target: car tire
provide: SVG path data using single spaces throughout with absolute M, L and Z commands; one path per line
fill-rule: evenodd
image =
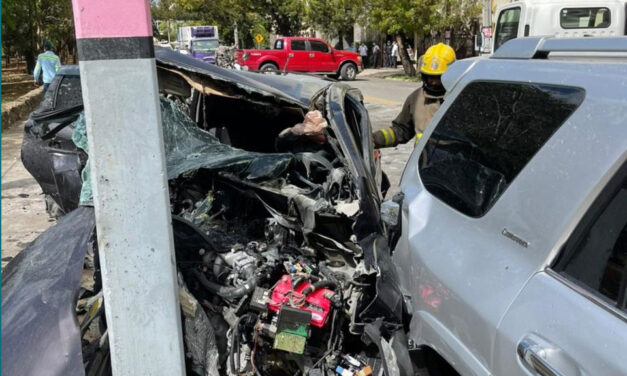
M 278 67 L 276 64 L 272 63 L 265 63 L 260 66 L 259 71 L 263 73 L 274 73 L 278 72 Z
M 347 64 L 343 65 L 340 71 L 340 75 L 342 79 L 347 81 L 351 81 L 355 79 L 357 74 L 357 68 L 355 64 L 351 63 L 345 63 Z
M 46 210 L 50 218 L 56 220 L 63 216 L 65 214 L 64 210 L 60 207 L 50 195 L 45 195 L 44 198 L 45 202 Z

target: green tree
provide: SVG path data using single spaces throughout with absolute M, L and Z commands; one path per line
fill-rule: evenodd
M 405 35 L 414 35 L 415 38 L 429 36 L 448 30 L 453 33 L 457 30 L 468 29 L 473 20 L 481 13 L 480 0 L 364 0 L 364 16 L 359 20 L 363 23 L 367 23 L 379 31 L 394 34 L 399 47 L 399 54 L 406 74 L 415 76 L 416 72 L 410 61 L 406 50 Z
M 298 35 L 305 25 L 306 9 L 307 0 L 254 0 L 246 1 L 242 1 L 249 3 L 250 10 L 269 19 L 274 29 L 279 35 L 290 36 Z
M 41 0 L 42 7 L 40 21 L 41 38 L 50 40 L 53 44 L 53 48 L 66 63 L 76 63 L 76 39 L 74 25 L 72 6 L 71 2 L 66 0 Z
M 72 13 L 71 2 L 64 0 L 4 0 L 2 4 L 2 46 L 8 57 L 14 54 L 22 55 L 26 61 L 28 74 L 33 71 L 36 61 L 36 57 L 41 50 L 41 46 L 44 39 L 51 40 L 54 49 L 66 62 L 70 55 L 75 57 L 75 36 Z
M 39 11 L 37 2 L 34 0 L 6 0 L 2 2 L 2 44 L 7 56 L 17 53 L 25 58 L 27 65 L 27 73 L 32 72 L 34 68 L 39 36 L 38 27 Z
M 344 49 L 343 42 L 344 36 L 347 36 L 351 32 L 361 10 L 361 2 L 352 0 L 309 0 L 306 17 L 307 22 L 329 35 L 335 35 L 339 37 L 340 49 Z

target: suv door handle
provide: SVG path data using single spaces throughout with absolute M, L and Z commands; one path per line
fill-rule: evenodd
M 315 54 L 314 53 L 310 53 L 309 56 L 310 58 L 314 58 L 315 56 Z
M 520 357 L 527 366 L 541 376 L 562 376 L 562 374 L 555 369 L 544 357 L 547 350 L 543 348 L 537 343 L 529 338 L 525 338 L 517 345 L 517 352 Z

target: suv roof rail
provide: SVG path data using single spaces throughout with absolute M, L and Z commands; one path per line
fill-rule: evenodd
M 493 59 L 546 59 L 550 53 L 556 52 L 563 53 L 582 53 L 586 54 L 607 53 L 627 53 L 627 37 L 592 37 L 570 38 L 540 37 L 527 37 L 523 38 L 512 39 L 501 46 L 491 57 Z

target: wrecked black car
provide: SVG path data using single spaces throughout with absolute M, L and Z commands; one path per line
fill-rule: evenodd
M 294 125 L 302 120 L 314 97 L 331 82 L 312 76 L 289 74 L 289 78 L 220 69 L 168 50 L 156 50 L 160 93 L 175 100 L 181 109 L 190 116 L 197 126 L 217 136 L 220 142 L 250 151 L 275 152 L 277 147 L 272 139 L 289 124 Z M 39 106 L 30 116 L 25 126 L 21 156 L 24 166 L 40 185 L 45 196 L 46 208 L 51 217 L 56 218 L 77 208 L 80 200 L 79 195 L 82 183 L 80 174 L 84 168 L 87 157 L 85 152 L 78 147 L 72 139 L 74 123 L 83 109 L 80 75 L 78 66 L 64 66 L 58 72 Z M 350 94 L 361 99 L 361 93 L 355 89 L 348 89 Z M 387 187 L 387 179 L 383 176 L 383 189 Z
M 177 54 L 158 51 L 157 55 L 165 149 L 187 368 L 189 375 L 334 375 L 346 371 L 356 375 L 413 375 L 405 335 L 407 312 L 391 258 L 388 232 L 380 218 L 380 177 L 372 148 L 370 125 L 367 113 L 358 96 L 346 86 L 307 78 L 296 79 L 226 71 Z M 53 179 L 47 192 L 65 214 L 54 227 L 45 232 L 7 266 L 2 277 L 2 372 L 6 374 L 110 375 L 108 336 L 101 285 L 89 172 L 89 154 L 83 114 L 75 105 L 63 121 L 33 123 L 31 143 L 65 138 L 60 148 L 49 145 L 44 148 L 53 162 L 46 166 L 30 165 L 39 169 L 49 168 Z M 56 169 L 57 151 L 66 152 L 80 168 Z M 24 153 L 30 150 L 25 139 Z

